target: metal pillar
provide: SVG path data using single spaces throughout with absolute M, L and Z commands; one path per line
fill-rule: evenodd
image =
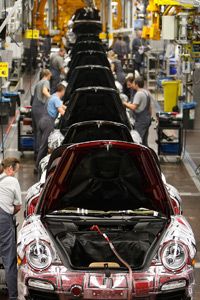
M 113 19 L 112 14 L 112 0 L 107 0 L 106 3 L 107 1 L 106 6 L 107 6 L 108 20 L 107 26 L 109 34 L 110 32 L 111 34 L 113 30 L 112 17 Z

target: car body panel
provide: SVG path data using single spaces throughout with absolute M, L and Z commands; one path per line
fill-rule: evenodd
M 127 126 L 124 125 L 119 123 L 106 121 L 86 121 L 84 122 L 76 123 L 69 127 L 67 131 L 66 130 L 65 138 L 63 142 L 63 144 L 70 144 L 90 141 L 101 140 L 116 140 L 120 141 L 133 142 L 133 140 L 129 130 L 128 130 Z
M 25 300 L 26 295 L 35 294 L 38 290 L 42 296 L 43 292 L 47 298 L 55 294 L 55 299 L 65 300 L 72 299 L 71 288 L 75 285 L 83 287 L 83 292 L 80 299 L 127 299 L 128 289 L 127 281 L 129 276 L 126 271 L 122 271 L 111 269 L 112 284 L 105 282 L 105 270 L 73 271 L 65 266 L 57 256 L 54 263 L 47 269 L 39 272 L 33 269 L 26 263 L 19 266 L 19 282 L 20 300 Z M 182 289 L 165 291 L 166 299 L 176 299 L 169 296 L 172 295 L 187 295 L 191 297 L 194 281 L 193 267 L 189 264 L 177 272 L 170 272 L 162 265 L 159 259 L 153 259 L 149 268 L 133 272 L 133 282 L 132 299 L 146 299 L 156 300 L 162 294 L 161 289 L 163 285 L 184 280 L 187 282 L 187 292 Z M 41 221 L 40 216 L 35 215 L 28 218 L 23 225 L 18 238 L 18 255 L 22 261 L 24 260 L 27 246 L 33 241 L 43 240 L 47 241 L 55 253 L 56 250 L 48 233 Z M 169 240 L 173 238 L 175 233 L 175 238 L 181 241 L 187 242 L 191 260 L 195 256 L 195 240 L 191 228 L 186 219 L 182 216 L 175 216 L 170 218 L 169 231 L 164 235 L 160 244 L 160 249 Z M 28 283 L 32 279 L 36 281 L 51 283 L 55 291 L 38 289 L 31 288 Z M 178 300 L 183 298 L 177 297 Z
M 104 87 L 113 88 L 115 89 L 115 83 L 110 69 L 106 67 L 94 65 L 86 65 L 88 66 L 83 66 L 77 67 L 73 70 L 72 74 L 69 79 L 67 88 L 65 94 L 63 98 L 64 103 L 69 100 L 70 96 L 76 89 L 91 86 L 100 86 Z

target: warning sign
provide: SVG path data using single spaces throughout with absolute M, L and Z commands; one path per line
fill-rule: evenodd
M 9 67 L 8 62 L 0 62 L 0 77 L 8 77 Z
M 39 30 L 35 30 L 30 29 L 26 30 L 25 34 L 25 38 L 28 39 L 39 39 Z

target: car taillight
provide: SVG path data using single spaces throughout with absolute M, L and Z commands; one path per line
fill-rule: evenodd
M 35 198 L 28 204 L 27 215 L 28 216 L 32 215 L 35 211 L 35 208 L 38 202 L 39 198 L 38 196 L 37 198 Z

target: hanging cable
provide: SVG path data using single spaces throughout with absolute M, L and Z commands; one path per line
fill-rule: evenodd
M 104 238 L 109 245 L 111 250 L 121 263 L 127 268 L 129 272 L 128 289 L 128 300 L 132 300 L 132 296 L 133 278 L 132 271 L 131 267 L 119 254 L 116 250 L 113 244 L 110 240 L 108 236 L 104 233 L 102 232 L 98 226 L 99 225 L 93 225 L 90 229 L 90 230 L 95 231 Z

